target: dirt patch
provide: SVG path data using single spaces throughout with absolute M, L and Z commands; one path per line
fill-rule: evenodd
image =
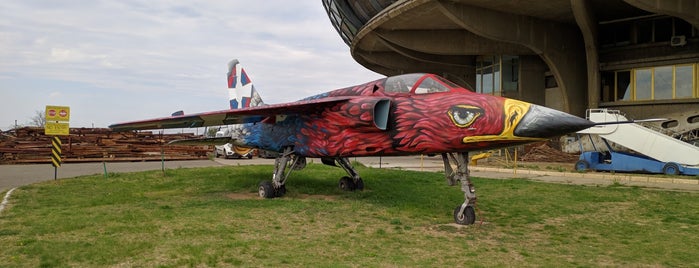
M 461 225 L 454 223 L 440 224 L 428 226 L 424 227 L 424 232 L 436 237 L 449 237 L 456 233 L 467 233 L 473 231 L 475 231 L 488 226 L 491 223 L 487 222 L 476 221 L 473 225 Z
M 258 199 L 260 198 L 258 194 L 259 193 L 228 193 L 230 194 L 226 194 L 226 197 L 233 200 L 241 200 Z

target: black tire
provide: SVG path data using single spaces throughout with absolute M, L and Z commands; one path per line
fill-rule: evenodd
M 674 163 L 667 163 L 663 168 L 663 173 L 667 175 L 678 175 L 680 174 L 680 170 L 678 165 Z
M 466 207 L 462 216 L 460 218 L 458 214 L 461 208 L 461 205 L 458 205 L 454 210 L 454 219 L 457 224 L 462 225 L 469 225 L 474 224 L 476 219 L 475 212 L 474 208 L 470 205 Z
M 261 181 L 258 188 L 258 193 L 260 197 L 270 199 L 276 197 L 276 193 L 272 183 L 271 181 Z
M 355 188 L 356 190 L 360 190 L 360 191 L 364 190 L 364 183 L 362 179 L 360 178 L 355 184 Z
M 353 191 L 356 189 L 356 185 L 354 183 L 352 178 L 345 176 L 340 179 L 338 185 L 341 190 L 346 191 Z
M 276 189 L 275 188 L 275 193 L 276 197 L 282 197 L 286 194 L 287 190 L 285 186 L 286 185 L 282 185 L 280 188 Z
M 585 160 L 580 160 L 576 162 L 575 166 L 575 170 L 578 171 L 585 171 L 589 170 L 590 164 Z

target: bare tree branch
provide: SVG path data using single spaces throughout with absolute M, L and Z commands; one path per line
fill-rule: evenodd
M 28 124 L 32 126 L 40 127 L 44 127 L 45 125 L 46 120 L 45 117 L 45 112 L 40 110 L 36 110 L 34 116 L 30 118 L 30 122 Z

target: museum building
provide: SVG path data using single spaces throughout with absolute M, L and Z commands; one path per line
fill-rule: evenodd
M 330 20 L 358 63 L 373 71 L 387 76 L 415 72 L 435 73 L 477 92 L 524 100 L 581 116 L 590 108 L 606 108 L 620 110 L 632 118 L 671 118 L 666 121 L 657 123 L 658 127 L 677 132 L 699 132 L 699 0 L 543 0 L 521 1 L 459 0 L 322 0 Z

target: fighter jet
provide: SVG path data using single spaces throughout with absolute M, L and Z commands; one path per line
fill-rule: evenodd
M 304 169 L 307 158 L 320 158 L 324 164 L 341 167 L 349 174 L 339 180 L 339 188 L 349 191 L 361 190 L 365 187 L 362 179 L 347 157 L 382 156 L 402 156 L 426 154 L 442 155 L 447 182 L 452 186 L 459 182 L 464 193 L 464 202 L 454 208 L 454 221 L 461 225 L 473 224 L 476 218 L 474 207 L 477 197 L 468 172 L 468 152 L 506 147 L 539 141 L 588 128 L 595 124 L 591 121 L 545 107 L 513 99 L 475 93 L 434 74 L 418 73 L 393 76 L 312 96 L 295 102 L 267 105 L 263 103 L 250 78 L 236 59 L 228 64 L 228 81 L 230 109 L 187 115 L 181 114 L 168 117 L 114 124 L 109 127 L 115 131 L 236 125 L 236 130 L 228 137 L 181 141 L 185 143 L 232 144 L 280 153 L 275 161 L 272 179 L 259 183 L 259 196 L 263 198 L 282 197 L 286 192 L 286 183 L 291 171 Z

